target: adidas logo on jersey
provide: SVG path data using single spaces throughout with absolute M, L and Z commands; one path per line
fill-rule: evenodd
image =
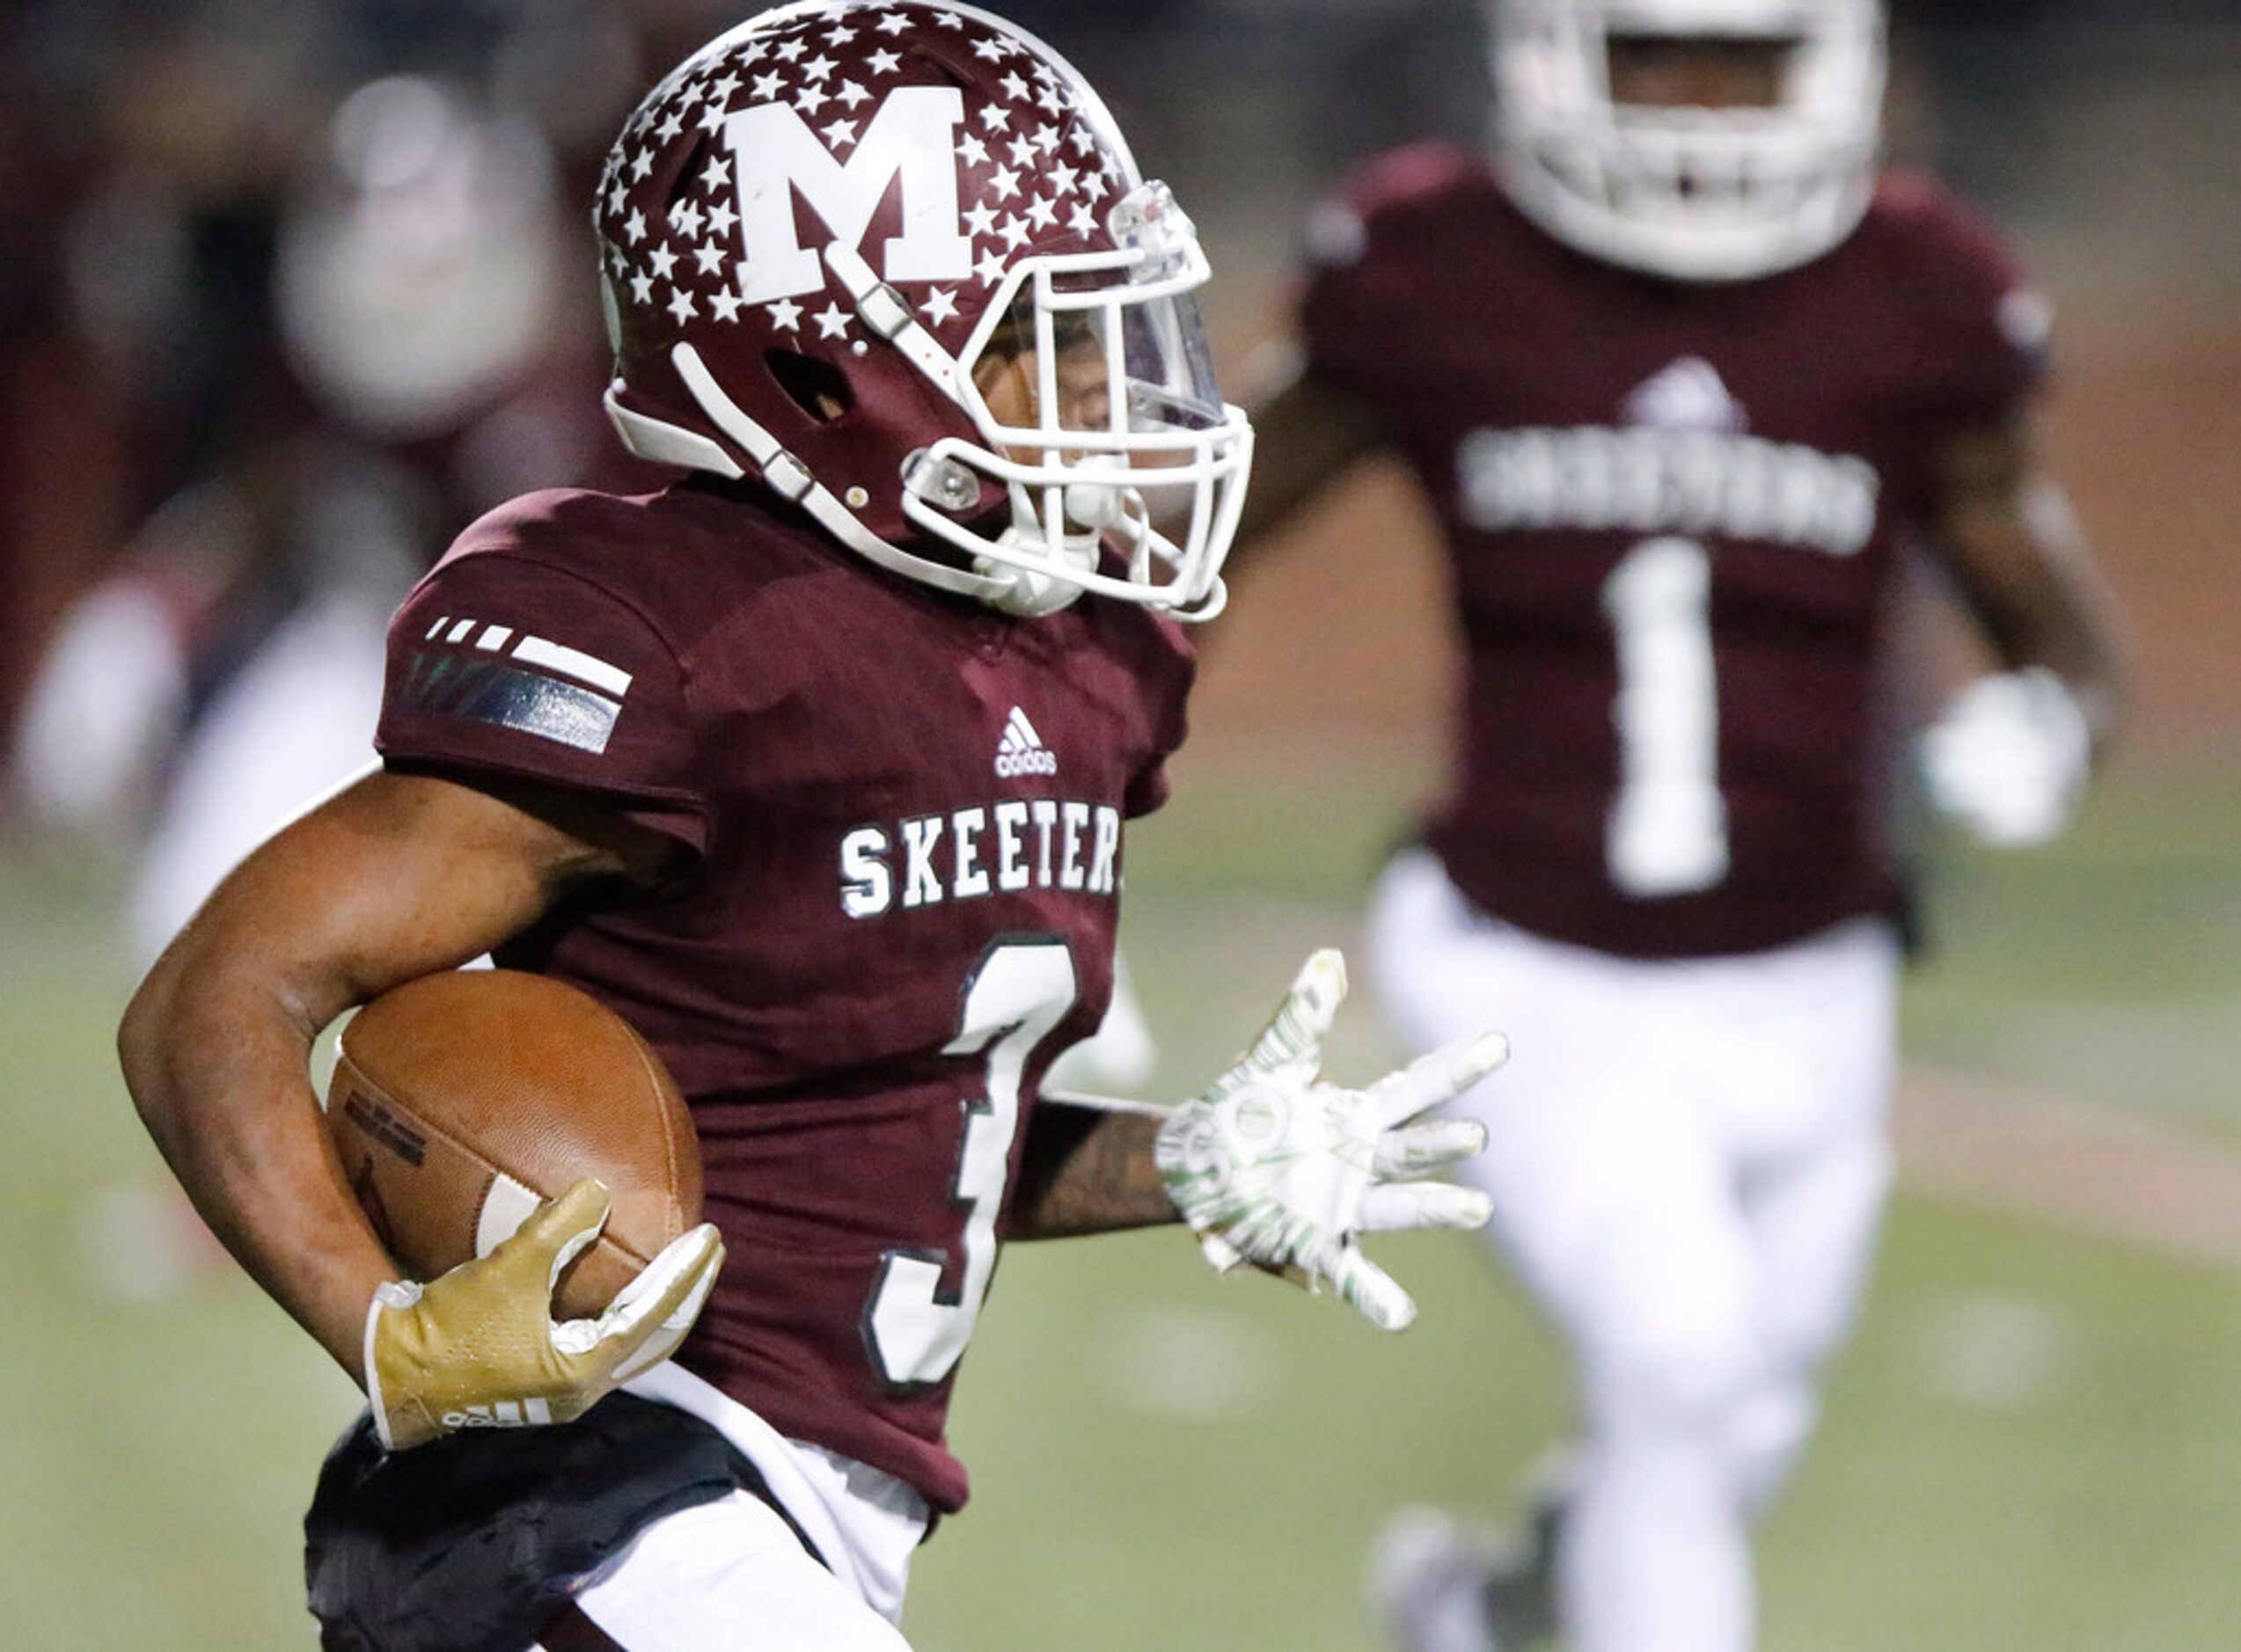
M 1058 757 L 1047 749 L 1022 710 L 1015 705 L 1010 711 L 992 766 L 997 776 L 1008 778 L 1026 775 L 1054 775 L 1058 771 Z
M 1623 411 L 1629 423 L 1676 430 L 1739 432 L 1746 428 L 1748 422 L 1741 405 L 1735 399 L 1715 369 L 1701 357 L 1681 357 L 1641 384 L 1628 396 Z

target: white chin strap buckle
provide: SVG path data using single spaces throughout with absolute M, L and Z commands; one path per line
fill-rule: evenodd
M 1098 543 L 1095 535 L 1069 536 L 1054 545 L 1038 529 L 1023 529 L 1017 524 L 1006 529 L 996 543 L 1005 549 L 1029 552 L 1060 572 L 1027 567 L 985 554 L 974 558 L 975 573 L 1008 582 L 1005 591 L 986 600 L 1002 611 L 1025 617 L 1039 617 L 1064 610 L 1084 594 L 1084 587 L 1061 570 L 1095 571 L 1099 557 Z M 1099 493 L 1118 491 L 1099 488 Z

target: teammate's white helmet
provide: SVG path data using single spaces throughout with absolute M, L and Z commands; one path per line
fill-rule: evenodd
M 1802 265 L 1840 244 L 1861 219 L 1873 186 L 1885 68 L 1884 25 L 1879 0 L 1493 0 L 1492 17 L 1498 145 L 1505 186 L 1519 206 L 1553 236 L 1599 259 L 1673 278 L 1699 281 L 1745 280 Z M 1764 108 L 1652 107 L 1614 103 L 1607 45 L 1614 36 L 1791 41 L 1778 102 Z

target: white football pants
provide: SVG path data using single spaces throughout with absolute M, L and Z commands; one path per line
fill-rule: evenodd
M 677 1364 L 664 1363 L 626 1385 L 632 1393 L 687 1410 L 719 1429 L 754 1466 L 794 1525 L 762 1500 L 743 1491 L 663 1517 L 642 1531 L 575 1596 L 576 1610 L 626 1652 L 707 1652 L 748 1646 L 764 1652 L 908 1652 L 897 1627 L 911 1561 L 929 1524 L 928 1507 L 914 1490 L 892 1475 L 812 1444 L 784 1438 L 753 1413 Z M 830 1568 L 805 1548 L 795 1527 L 815 1545 Z
M 1782 1483 L 1813 1425 L 1815 1367 L 1847 1331 L 1864 1282 L 1891 1170 L 1886 1120 L 1893 1075 L 1898 946 L 1887 924 L 1864 919 L 1763 954 L 1666 961 L 1629 961 L 1527 936 L 1471 908 L 1428 852 L 1410 851 L 1387 868 L 1368 920 L 1374 982 L 1391 1021 L 1412 1048 L 1424 1050 L 1493 1026 L 1511 1037 L 1508 1065 L 1453 1106 L 1488 1127 L 1490 1148 L 1461 1172 L 1496 1202 L 1490 1234 L 1567 1338 L 1576 1361 L 1586 1439 L 1559 1542 L 1559 1608 L 1575 1652 L 1739 1652 L 1753 1644 L 1754 1604 L 1746 1524 Z

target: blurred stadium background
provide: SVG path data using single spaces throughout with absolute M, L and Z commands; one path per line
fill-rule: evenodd
M 2125 748 L 2070 838 L 2006 859 L 1924 840 L 1932 951 L 1908 988 L 1905 1182 L 1862 1334 L 1840 1363 L 1823 1442 L 1768 1533 L 1769 1648 L 2220 1648 L 2241 1644 L 2241 11 L 2225 0 L 1923 0 L 1900 10 L 1893 148 L 1936 165 L 2008 229 L 2058 303 L 2055 453 L 2133 619 L 2140 700 Z M 321 412 L 275 348 L 269 278 L 279 226 L 344 95 L 375 75 L 430 71 L 478 84 L 538 123 L 574 227 L 585 172 L 648 77 L 746 6 L 665 0 L 18 0 L 0 13 L 0 724 L 11 719 L 70 603 L 125 567 L 195 643 L 165 705 L 187 704 L 322 579 L 399 590 L 447 512 L 568 450 L 525 423 L 480 432 L 470 463 Z M 921 1555 L 907 1627 L 922 1648 L 1367 1648 L 1357 1592 L 1363 1546 L 1393 1503 L 1432 1498 L 1490 1515 L 1564 1404 L 1549 1337 L 1467 1242 L 1388 1246 L 1425 1313 L 1399 1342 L 1259 1283 L 1216 1285 L 1172 1234 L 1014 1251 L 963 1381 L 954 1428 L 979 1491 Z M 305 1647 L 296 1522 L 319 1454 L 355 1395 L 278 1312 L 174 1223 L 113 1065 L 110 1034 L 135 970 L 121 895 L 148 804 L 129 778 L 55 828 L 17 779 L 0 810 L 0 1640 L 40 1648 Z M 1249 587 L 1213 638 L 1175 806 L 1132 839 L 1128 945 L 1175 1091 L 1213 1070 L 1313 943 L 1347 939 L 1372 871 L 1433 769 L 1447 647 L 1423 522 L 1392 477 L 1370 477 Z M 1319 186 L 1357 153 L 1419 133 L 1475 134 L 1484 99 L 1472 0 L 1021 0 L 1006 9 L 1078 61 L 1201 223 L 1217 266 L 1216 333 L 1233 374 L 1276 326 L 1297 226 Z M 390 526 L 340 568 L 299 549 L 302 494 L 381 474 Z M 542 356 L 565 397 L 599 383 L 590 253 L 573 243 Z M 1332 1065 L 1365 1074 L 1385 1052 L 1364 1004 Z M 216 478 L 239 515 L 178 519 Z M 309 469 L 279 464 L 310 433 L 322 444 Z

